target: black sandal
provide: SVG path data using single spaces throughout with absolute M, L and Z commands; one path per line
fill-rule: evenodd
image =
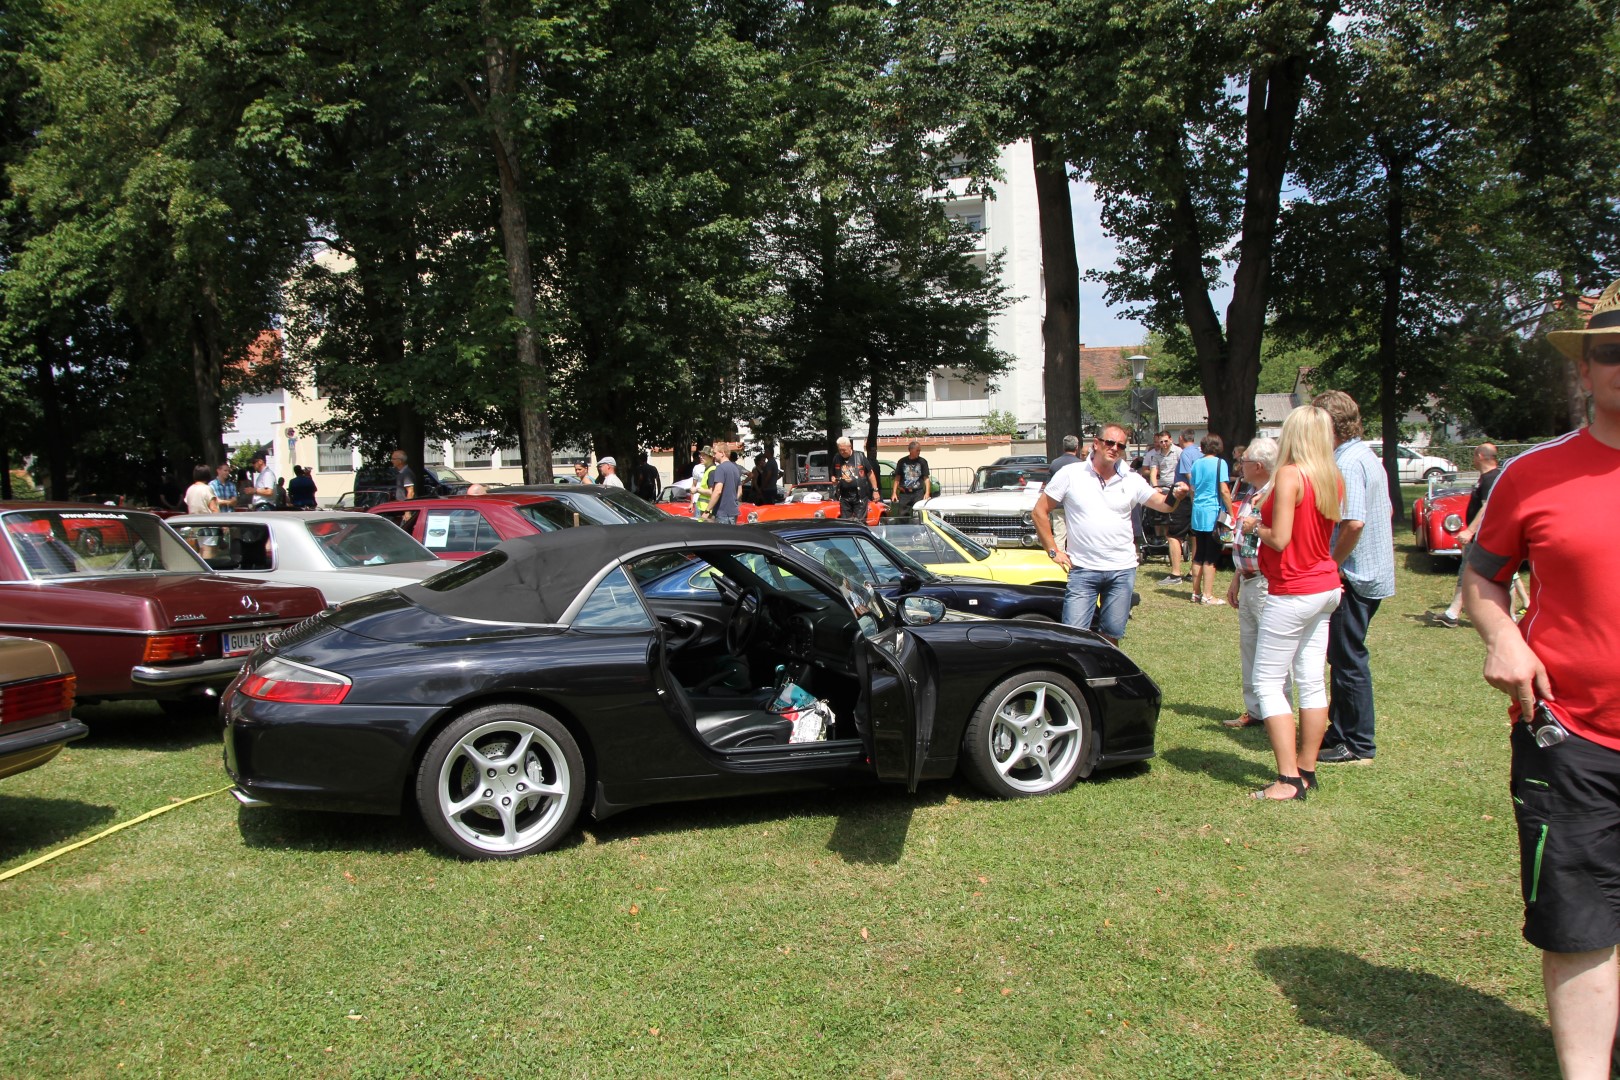
M 1300 776 L 1304 785 L 1304 789 L 1308 792 L 1316 790 L 1318 785 L 1316 777 L 1316 772 L 1300 769 Z
M 1278 773 L 1276 782 L 1293 788 L 1295 793 L 1284 799 L 1271 799 L 1266 793 L 1267 789 L 1263 788 L 1251 793 L 1251 798 L 1266 801 L 1304 801 L 1307 797 L 1307 787 L 1301 776 L 1286 776 Z

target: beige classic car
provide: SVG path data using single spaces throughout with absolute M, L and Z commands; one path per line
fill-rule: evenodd
M 87 726 L 71 717 L 75 696 L 75 680 L 70 663 L 62 650 L 53 644 L 31 638 L 0 636 L 0 777 L 7 777 L 44 764 L 56 756 L 67 743 L 85 737 L 88 732 Z

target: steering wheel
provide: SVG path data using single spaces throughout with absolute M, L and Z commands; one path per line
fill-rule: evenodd
M 763 592 L 756 587 L 744 587 L 741 592 L 726 627 L 726 644 L 729 654 L 736 656 L 742 655 L 752 643 L 759 629 L 761 608 L 763 603 Z

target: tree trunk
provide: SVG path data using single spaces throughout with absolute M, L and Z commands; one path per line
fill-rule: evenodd
M 1386 252 L 1380 272 L 1383 293 L 1380 316 L 1379 351 L 1379 387 L 1383 457 L 1394 522 L 1401 522 L 1405 517 L 1404 501 L 1399 478 L 1400 414 L 1396 404 L 1398 397 L 1397 384 L 1401 376 L 1400 353 L 1400 313 L 1404 267 L 1404 239 L 1405 219 L 1403 162 L 1392 155 L 1384 154 L 1388 192 L 1386 203 Z
M 552 437 L 549 420 L 549 373 L 540 355 L 536 327 L 536 300 L 518 154 L 510 115 L 521 63 L 504 40 L 490 30 L 485 39 L 485 82 L 488 97 L 480 111 L 489 128 L 500 180 L 500 226 L 517 329 L 516 345 L 518 369 L 520 423 L 523 431 L 524 477 L 527 483 L 549 482 L 552 476 Z M 482 8 L 484 27 L 489 28 L 492 22 L 487 3 Z
M 1044 352 L 1043 381 L 1046 417 L 1046 448 L 1049 459 L 1060 455 L 1063 436 L 1081 434 L 1078 268 L 1067 169 L 1055 143 L 1043 134 L 1031 136 L 1034 177 L 1040 224 L 1041 254 L 1045 280 L 1046 303 L 1042 323 Z
M 879 403 L 879 385 L 874 378 L 868 385 L 868 416 L 867 433 L 864 446 L 864 452 L 869 462 L 875 463 L 878 445 L 880 408 Z
M 39 382 L 42 428 L 46 437 L 45 452 L 47 468 L 47 488 L 46 497 L 52 500 L 64 501 L 70 498 L 66 431 L 62 417 L 53 364 L 49 355 L 41 353 L 36 366 Z
M 4 410 L 0 410 L 0 501 L 10 501 L 14 496 L 10 460 L 9 434 Z
M 191 323 L 192 374 L 195 397 L 197 445 L 202 460 L 213 466 L 226 461 L 221 410 L 224 353 L 221 328 L 223 321 L 219 311 L 215 290 L 209 282 L 199 282 L 197 305 L 193 309 Z

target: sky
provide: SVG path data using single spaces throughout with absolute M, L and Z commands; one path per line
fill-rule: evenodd
M 1100 207 L 1092 184 L 1075 180 L 1071 185 L 1071 202 L 1080 274 L 1080 341 L 1088 346 L 1138 345 L 1146 340 L 1146 331 L 1142 325 L 1126 317 L 1122 309 L 1110 309 L 1104 300 L 1102 283 L 1085 279 L 1089 270 L 1113 268 L 1115 258 L 1115 245 L 1100 223 Z M 1231 293 L 1230 284 L 1224 284 L 1214 297 L 1216 310 L 1223 315 Z

